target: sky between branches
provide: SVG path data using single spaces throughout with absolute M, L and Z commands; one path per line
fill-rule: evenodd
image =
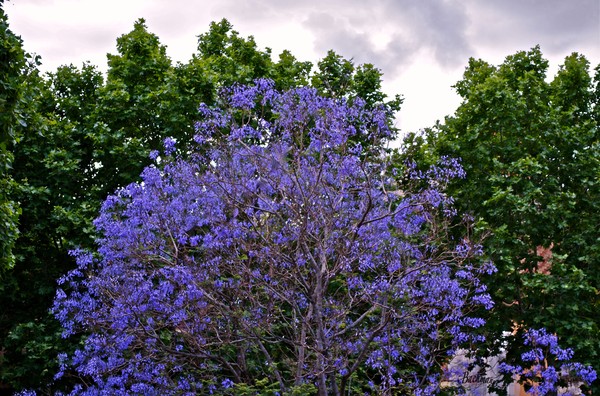
M 12 30 L 23 38 L 26 50 L 42 56 L 42 70 L 50 71 L 63 64 L 79 65 L 86 60 L 106 71 L 106 53 L 116 53 L 116 38 L 132 30 L 135 19 L 145 18 L 150 31 L 157 34 L 173 61 L 186 62 L 196 50 L 197 35 L 208 31 L 209 22 L 227 18 L 242 36 L 254 35 L 260 49 L 270 47 L 275 55 L 288 48 L 299 60 L 319 61 L 330 48 L 357 63 L 372 63 L 384 72 L 384 90 L 391 96 L 400 92 L 406 99 L 396 123 L 405 133 L 429 126 L 454 110 L 460 101 L 451 87 L 461 76 L 469 57 L 481 58 L 497 65 L 507 55 L 539 45 L 551 64 L 549 74 L 553 75 L 566 56 L 575 51 L 584 54 L 594 67 L 600 63 L 600 0 L 362 0 L 323 0 L 315 1 L 269 0 L 103 0 L 12 0 L 4 5 Z

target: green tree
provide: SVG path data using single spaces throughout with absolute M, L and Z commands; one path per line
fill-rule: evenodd
M 318 89 L 322 95 L 330 97 L 346 97 L 350 99 L 358 97 L 366 101 L 368 107 L 372 108 L 379 105 L 384 105 L 391 113 L 399 110 L 402 103 L 402 98 L 397 94 L 392 100 L 386 101 L 387 95 L 382 92 L 382 83 L 383 73 L 373 65 L 368 63 L 356 67 L 352 61 L 345 59 L 331 49 L 324 58 L 317 63 L 318 71 L 312 76 L 311 81 L 312 86 Z
M 165 109 L 162 96 L 168 75 L 172 69 L 172 64 L 166 53 L 166 47 L 161 45 L 157 36 L 147 31 L 144 19 L 139 19 L 134 25 L 133 30 L 117 39 L 117 55 L 108 54 L 108 73 L 106 85 L 101 88 L 99 105 L 96 114 L 96 150 L 95 154 L 98 170 L 98 178 L 101 182 L 102 190 L 106 194 L 137 179 L 138 175 L 147 163 L 148 152 L 153 148 L 158 148 L 162 143 L 165 125 L 169 120 L 162 116 Z
M 271 51 L 268 47 L 265 51 L 259 51 L 253 36 L 246 38 L 240 37 L 238 32 L 232 29 L 232 25 L 224 18 L 219 22 L 212 22 L 208 32 L 198 36 L 198 53 L 192 58 L 201 62 L 207 71 L 211 73 L 221 86 L 227 86 L 237 83 L 245 84 L 250 83 L 255 79 L 261 77 L 270 77 L 273 72 L 273 62 L 271 58 Z
M 44 78 L 34 71 L 27 79 L 26 90 L 34 99 L 25 119 L 27 125 L 14 152 L 15 159 L 12 174 L 18 186 L 12 191 L 12 199 L 19 202 L 23 210 L 19 226 L 20 234 L 15 247 L 16 264 L 2 279 L 3 292 L 0 296 L 0 305 L 12 308 L 4 311 L 0 323 L 0 341 L 5 351 L 5 363 L 0 371 L 1 379 L 16 388 L 39 388 L 50 382 L 57 365 L 56 354 L 68 346 L 61 340 L 59 324 L 47 313 L 56 289 L 56 280 L 75 264 L 67 252 L 78 245 L 89 246 L 93 241 L 91 221 L 99 208 L 93 156 L 94 127 L 89 122 L 89 116 L 96 108 L 99 87 L 102 83 L 102 76 L 93 66 L 85 65 L 81 70 L 72 66 L 62 67 Z
M 17 224 L 20 210 L 17 203 L 9 199 L 9 190 L 15 186 L 9 172 L 13 161 L 11 148 L 18 139 L 17 129 L 24 123 L 22 112 L 24 71 L 27 65 L 27 57 L 22 48 L 22 40 L 10 30 L 7 18 L 3 8 L 3 0 L 0 0 L 0 271 L 12 267 L 14 263 L 14 256 L 12 251 L 18 232 Z
M 276 87 L 281 90 L 287 90 L 295 87 L 308 86 L 310 79 L 310 74 L 312 67 L 312 63 L 308 62 L 300 62 L 294 57 L 290 51 L 284 50 L 279 56 L 279 60 L 274 66 L 273 78 L 276 84 Z
M 490 280 L 491 291 L 496 302 L 488 328 L 492 351 L 499 349 L 502 331 L 520 330 L 509 340 L 509 360 L 520 356 L 516 341 L 523 329 L 544 326 L 556 333 L 588 363 L 600 368 L 600 309 L 598 265 L 600 261 L 600 240 L 596 229 L 600 219 L 600 152 L 598 124 L 594 114 L 599 104 L 594 88 L 587 59 L 577 53 L 568 56 L 551 83 L 546 78 L 548 64 L 538 47 L 509 56 L 498 68 L 481 60 L 471 59 L 462 79 L 454 87 L 464 100 L 454 115 L 420 135 L 411 133 L 405 141 L 405 150 L 401 157 L 417 159 L 424 164 L 444 155 L 461 157 L 468 179 L 455 184 L 451 191 L 460 207 L 471 211 L 479 220 L 481 230 L 492 230 L 486 247 L 499 270 Z

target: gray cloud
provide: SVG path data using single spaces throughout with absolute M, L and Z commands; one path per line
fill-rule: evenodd
M 292 19 L 299 21 L 312 32 L 314 39 L 313 46 L 317 53 L 322 54 L 331 49 L 360 63 L 369 62 L 383 69 L 389 77 L 394 77 L 410 64 L 419 52 L 430 53 L 441 67 L 453 69 L 466 64 L 468 58 L 480 53 L 501 52 L 505 55 L 540 44 L 543 50 L 560 54 L 583 47 L 592 47 L 600 42 L 600 2 L 596 0 L 469 0 L 374 0 L 367 3 L 360 0 L 322 0 L 318 2 L 302 2 L 287 0 L 252 0 L 244 2 L 230 1 L 223 6 L 231 15 L 252 19 L 254 24 L 266 23 L 270 21 Z
M 318 53 L 324 53 L 331 49 L 347 57 L 355 59 L 361 62 L 369 62 L 382 66 L 383 60 L 379 52 L 374 49 L 374 44 L 370 39 L 368 34 L 352 28 L 352 26 L 347 20 L 325 13 L 311 13 L 304 22 L 304 25 L 310 29 L 314 34 L 316 38 L 315 47 Z
M 472 51 L 465 34 L 468 21 L 462 7 L 454 1 L 446 1 L 424 0 L 417 2 L 409 0 L 385 0 L 370 3 L 368 8 L 364 6 L 359 10 L 346 4 L 347 8 L 339 8 L 335 18 L 324 19 L 321 14 L 311 14 L 306 20 L 305 25 L 317 33 L 316 48 L 320 51 L 332 48 L 338 50 L 345 55 L 351 55 L 361 62 L 370 62 L 383 69 L 388 74 L 395 74 L 411 63 L 413 57 L 420 51 L 429 51 L 442 66 L 454 67 L 461 64 Z M 386 33 L 388 41 L 383 47 L 374 42 L 369 33 L 383 29 Z
M 458 2 L 429 0 L 418 3 L 412 2 L 408 2 L 412 8 L 410 11 L 410 17 L 413 22 L 412 27 L 414 32 L 419 38 L 419 45 L 431 48 L 437 61 L 442 65 L 453 66 L 464 63 L 465 57 L 469 55 L 472 51 L 471 45 L 468 41 L 465 33 L 469 24 L 463 6 Z
M 486 22 L 475 24 L 473 33 L 474 39 L 483 46 L 499 45 L 524 48 L 539 44 L 546 53 L 553 54 L 563 54 L 583 47 L 600 48 L 600 2 L 596 0 L 572 0 L 568 1 L 560 0 L 494 0 L 483 2 L 471 0 L 468 3 L 474 19 L 479 17 Z
M 275 20 L 295 19 L 312 32 L 314 39 L 313 46 L 317 53 L 324 54 L 331 49 L 359 63 L 370 62 L 381 68 L 390 76 L 394 75 L 410 64 L 416 54 L 420 51 L 429 51 L 441 65 L 452 67 L 463 64 L 472 51 L 471 46 L 466 37 L 468 22 L 464 9 L 458 0 L 419 0 L 377 0 L 366 3 L 360 0 L 324 0 L 317 2 L 308 2 L 264 0 L 252 0 L 241 3 L 237 2 L 225 2 L 222 9 L 235 17 L 244 17 L 264 23 Z
M 521 32 L 525 32 L 544 35 L 553 35 L 563 32 L 571 32 L 586 35 L 593 31 L 597 33 L 600 25 L 600 3 L 596 0 L 547 0 L 543 1 L 523 0 L 497 0 L 488 2 L 488 7 L 495 12 L 511 26 L 516 28 Z

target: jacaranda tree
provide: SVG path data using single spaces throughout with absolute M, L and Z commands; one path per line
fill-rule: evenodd
M 278 61 L 272 60 L 270 50 L 259 48 L 252 37 L 243 37 L 225 20 L 211 24 L 207 32 L 199 36 L 197 51 L 188 62 L 174 64 L 158 37 L 149 30 L 143 19 L 136 21 L 132 30 L 117 39 L 115 52 L 109 56 L 106 77 L 92 64 L 62 66 L 51 73 L 42 74 L 22 51 L 20 40 L 8 28 L 4 15 L 0 23 L 0 123 L 0 298 L 0 329 L 0 386 L 10 393 L 23 389 L 36 389 L 40 394 L 53 395 L 65 387 L 62 382 L 51 382 L 58 365 L 57 352 L 70 350 L 78 342 L 74 339 L 61 340 L 59 325 L 48 312 L 54 299 L 57 279 L 75 266 L 75 261 L 67 252 L 75 247 L 94 247 L 95 230 L 92 223 L 106 197 L 117 189 L 138 180 L 142 170 L 153 162 L 147 157 L 151 151 L 161 147 L 167 135 L 181 142 L 192 141 L 200 103 L 214 104 L 219 89 L 234 82 L 247 83 L 258 77 L 270 77 L 279 89 L 304 86 L 318 75 L 319 87 L 327 87 L 337 78 L 340 64 L 344 64 L 344 88 L 326 92 L 332 96 L 351 98 L 359 95 L 372 105 L 386 104 L 391 110 L 399 101 L 395 99 L 388 101 L 381 91 L 381 72 L 369 65 L 354 65 L 332 53 L 327 55 L 330 60 L 311 73 L 312 63 L 299 61 L 289 52 L 283 51 Z
M 423 173 L 408 165 L 403 175 L 390 174 L 381 149 L 391 136 L 386 109 L 366 106 L 364 101 L 324 98 L 308 87 L 278 93 L 269 80 L 257 80 L 255 85 L 222 90 L 218 107 L 202 106 L 193 146 L 167 138 L 164 151 L 150 154 L 156 163 L 144 170 L 141 183 L 133 183 L 107 199 L 95 224 L 102 235 L 97 253 L 75 251 L 78 267 L 62 279 L 53 311 L 65 328 L 65 337 L 82 331 L 89 336 L 74 355 L 63 355 L 60 376 L 74 375 L 82 378 L 71 394 L 300 394 L 341 395 L 353 392 L 381 394 L 432 394 L 439 390 L 443 368 L 456 348 L 478 341 L 476 330 L 484 321 L 471 313 L 492 303 L 479 277 L 494 267 L 482 262 L 479 244 L 469 238 L 468 226 L 458 216 L 443 188 L 450 179 L 464 175 L 457 161 L 446 159 Z M 402 175 L 402 191 L 395 180 Z

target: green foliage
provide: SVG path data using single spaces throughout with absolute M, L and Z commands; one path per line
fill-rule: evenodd
M 206 65 L 207 69 L 219 79 L 220 85 L 227 86 L 237 83 L 245 84 L 250 83 L 255 79 L 261 77 L 269 77 L 273 66 L 270 49 L 259 51 L 253 37 L 244 38 L 239 36 L 239 33 L 232 29 L 232 25 L 225 19 L 217 23 L 212 21 L 208 32 L 198 36 L 198 55 L 193 59 L 199 59 Z
M 168 76 L 172 69 L 171 61 L 166 54 L 166 47 L 161 45 L 157 36 L 147 31 L 144 20 L 140 19 L 134 25 L 133 31 L 118 38 L 117 43 L 118 55 L 108 55 L 108 75 L 106 85 L 100 88 L 98 112 L 94 116 L 100 132 L 96 131 L 97 143 L 96 160 L 99 164 L 98 177 L 104 181 L 103 188 L 105 194 L 136 179 L 144 166 L 148 164 L 148 151 L 160 147 L 164 134 L 165 124 L 171 121 L 162 114 L 170 111 L 169 104 L 162 101 Z
M 309 75 L 313 65 L 309 62 L 299 62 L 288 50 L 284 50 L 279 56 L 279 61 L 274 64 L 274 81 L 275 79 L 277 89 L 284 90 L 290 89 L 296 87 L 305 86 L 309 85 Z
M 383 105 L 391 112 L 395 112 L 399 110 L 402 103 L 402 99 L 398 94 L 390 101 L 384 101 L 388 97 L 381 90 L 382 76 L 382 72 L 371 64 L 365 64 L 355 67 L 352 61 L 345 59 L 341 56 L 330 50 L 325 58 L 318 62 L 318 71 L 313 75 L 311 80 L 312 86 L 318 89 L 321 95 L 329 97 L 346 97 L 350 99 L 358 97 L 366 101 L 368 107 L 373 108 L 374 106 Z
M 267 378 L 255 381 L 253 385 L 243 383 L 235 384 L 229 393 L 227 390 L 224 395 L 247 396 L 253 396 L 257 395 L 268 396 L 272 396 L 281 395 L 279 384 L 271 381 Z M 317 394 L 317 388 L 312 384 L 304 384 L 300 385 L 294 386 L 281 396 L 308 396 Z
M 600 306 L 597 264 L 600 260 L 600 241 L 597 230 L 600 219 L 600 150 L 597 111 L 600 107 L 597 74 L 594 86 L 587 59 L 578 53 L 568 56 L 551 83 L 545 78 L 548 64 L 538 47 L 508 56 L 498 68 L 480 60 L 471 59 L 462 79 L 454 86 L 464 100 L 453 116 L 421 134 L 410 134 L 405 141 L 405 150 L 397 160 L 415 159 L 423 166 L 443 155 L 460 157 L 468 178 L 455 184 L 451 192 L 462 209 L 470 210 L 478 218 L 480 230 L 492 230 L 486 248 L 499 270 L 490 280 L 496 305 L 488 325 L 491 340 L 500 340 L 502 331 L 511 331 L 515 325 L 524 328 L 546 327 L 560 336 L 586 363 L 600 368 Z M 518 358 L 517 335 L 510 337 L 509 359 Z M 501 346 L 489 345 L 494 351 Z
M 72 66 L 62 68 L 45 79 L 34 72 L 28 76 L 24 89 L 33 99 L 27 113 L 27 127 L 14 151 L 15 161 L 12 173 L 16 185 L 11 197 L 20 203 L 23 210 L 19 226 L 20 233 L 14 251 L 17 258 L 15 267 L 4 274 L 1 286 L 0 305 L 12 307 L 0 317 L 1 341 L 6 351 L 4 364 L 0 368 L 0 378 L 18 389 L 28 387 L 38 388 L 51 381 L 57 365 L 56 354 L 65 344 L 59 337 L 60 327 L 48 314 L 47 310 L 55 293 L 56 280 L 74 264 L 67 251 L 78 245 L 90 245 L 93 239 L 91 221 L 99 207 L 93 183 L 93 165 L 91 139 L 93 128 L 86 124 L 86 114 L 96 109 L 93 100 L 97 85 L 103 83 L 99 73 L 87 65 L 80 71 Z
M 322 95 L 332 97 L 344 96 L 348 94 L 352 86 L 352 76 L 354 72 L 354 66 L 352 62 L 343 58 L 332 50 L 330 50 L 325 58 L 318 62 L 319 71 L 312 79 L 312 85 L 319 90 Z
M 2 1 L 0 1 L 0 272 L 14 266 L 15 258 L 12 250 L 18 234 L 17 226 L 20 209 L 17 203 L 9 198 L 9 193 L 14 187 L 14 183 L 9 174 L 13 160 L 11 148 L 18 139 L 18 128 L 25 124 L 22 113 L 24 101 L 22 90 L 22 84 L 27 63 L 27 58 L 22 48 L 21 39 L 14 34 L 9 28 L 7 17 L 2 7 Z

